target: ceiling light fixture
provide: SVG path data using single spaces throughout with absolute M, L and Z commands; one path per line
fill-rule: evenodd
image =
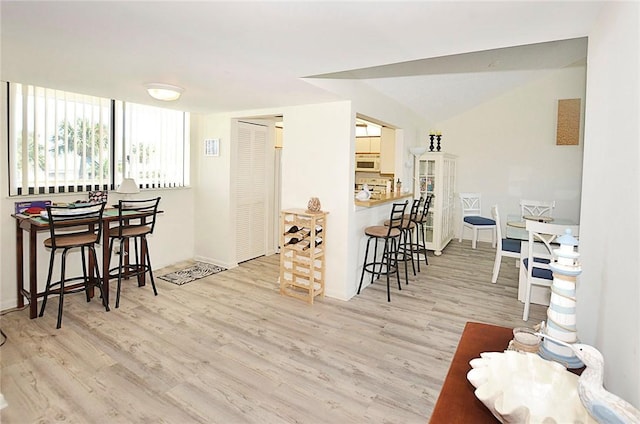
M 178 99 L 181 95 L 184 89 L 180 87 L 167 84 L 159 83 L 151 83 L 145 85 L 146 89 L 150 96 L 158 100 L 167 101 L 173 101 Z

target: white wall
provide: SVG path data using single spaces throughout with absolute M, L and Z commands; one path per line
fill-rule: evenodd
M 583 271 L 577 290 L 577 323 L 578 333 L 583 342 L 594 345 L 603 353 L 605 361 L 605 387 L 640 408 L 640 171 L 640 108 L 639 104 L 640 90 L 640 2 L 612 2 L 607 4 L 597 24 L 589 35 L 584 164 L 581 221 L 581 260 Z
M 457 192 L 481 192 L 483 215 L 490 216 L 490 206 L 498 203 L 502 217 L 519 213 L 519 201 L 523 199 L 556 200 L 555 216 L 578 221 L 580 212 L 583 142 L 576 146 L 556 146 L 557 99 L 580 98 L 584 109 L 585 77 L 585 67 L 576 67 L 556 71 L 545 72 L 536 81 L 506 93 L 460 115 L 436 125 L 443 133 L 442 146 L 444 151 L 458 155 L 457 170 Z M 460 229 L 460 204 L 456 201 L 456 237 Z M 481 240 L 490 241 L 491 235 L 487 232 L 480 232 Z M 466 231 L 464 237 L 470 240 L 471 232 Z
M 223 266 L 227 268 L 237 266 L 235 242 L 235 227 L 231 223 L 231 117 L 227 114 L 215 114 L 217 115 L 193 116 L 191 120 L 196 122 L 197 129 L 192 132 L 192 154 L 194 158 L 193 182 L 194 188 L 194 219 L 197 224 L 194 235 L 194 254 L 197 259 Z M 216 138 L 220 139 L 219 157 L 204 157 L 203 139 Z
M 348 260 L 349 244 L 348 240 L 349 216 L 349 204 L 353 202 L 353 185 L 348 183 L 353 181 L 353 160 L 355 123 L 352 119 L 350 102 L 336 102 L 295 107 L 284 111 L 284 121 L 282 160 L 282 208 L 306 208 L 309 197 L 317 197 L 321 200 L 322 209 L 329 212 L 327 219 L 327 232 L 324 239 L 326 252 L 326 277 L 325 288 L 327 296 L 346 300 L 346 276 L 351 265 Z
M 326 292 L 328 296 L 345 299 L 344 290 L 347 245 L 345 229 L 347 225 L 348 201 L 352 202 L 353 174 L 349 171 L 354 149 L 352 138 L 356 123 L 352 122 L 350 101 L 290 107 L 266 110 L 254 110 L 202 116 L 199 138 L 221 138 L 221 156 L 218 161 L 202 157 L 201 149 L 197 149 L 196 198 L 196 221 L 203 224 L 207 231 L 195 231 L 195 253 L 197 257 L 206 257 L 216 263 L 235 265 L 234 231 L 234 213 L 232 181 L 233 171 L 230 142 L 234 136 L 231 121 L 238 118 L 283 115 L 283 145 L 281 158 L 282 176 L 281 208 L 306 208 L 309 197 L 319 197 L 323 210 L 328 211 L 326 244 L 327 254 Z

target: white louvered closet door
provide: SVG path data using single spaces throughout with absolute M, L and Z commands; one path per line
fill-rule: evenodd
M 265 220 L 267 215 L 266 208 L 266 185 L 265 154 L 267 139 L 267 126 L 238 122 L 238 171 L 236 177 L 236 257 L 238 263 L 264 255 L 266 251 L 266 227 Z

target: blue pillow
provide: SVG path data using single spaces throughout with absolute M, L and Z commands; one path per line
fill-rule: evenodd
M 483 225 L 494 225 L 496 224 L 494 220 L 487 218 L 479 216 L 467 216 L 465 217 L 464 218 L 464 222 L 474 225 L 482 226 Z
M 520 240 L 510 239 L 503 239 L 502 242 L 502 250 L 516 253 L 520 253 L 521 251 L 521 242 Z
M 532 272 L 532 276 L 536 278 L 544 279 L 549 280 L 553 280 L 553 272 L 549 269 L 538 268 L 534 266 Z M 550 263 L 549 259 L 538 258 L 534 258 L 534 262 L 541 263 Z M 528 258 L 525 258 L 523 261 L 524 266 L 528 271 Z

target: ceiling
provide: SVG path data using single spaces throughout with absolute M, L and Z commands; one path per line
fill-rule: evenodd
M 596 19 L 603 2 L 478 1 L 344 2 L 310 1 L 283 2 L 157 1 L 13 2 L 3 0 L 0 4 L 1 34 L 0 67 L 2 80 L 28 83 L 140 103 L 155 104 L 196 112 L 242 111 L 339 100 L 346 97 L 330 83 L 357 81 L 391 98 L 429 121 L 437 121 L 453 116 L 494 96 L 557 69 L 586 63 L 586 36 Z M 179 101 L 162 104 L 148 97 L 143 85 L 152 82 L 170 83 L 186 89 Z

